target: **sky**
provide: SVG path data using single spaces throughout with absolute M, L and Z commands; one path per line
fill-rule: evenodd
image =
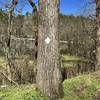
M 75 16 L 79 15 L 83 13 L 86 5 L 86 3 L 87 5 L 86 0 L 60 0 L 60 13 L 64 14 L 65 15 L 75 15 Z M 21 10 L 22 12 L 21 13 L 24 14 L 27 12 L 30 12 L 31 14 L 32 10 L 32 9 L 28 1 L 29 0 L 19 0 L 19 4 L 17 6 L 16 12 L 18 12 L 18 14 L 20 10 L 19 7 L 22 1 L 24 1 L 23 5 L 21 5 Z M 4 6 L 4 4 L 9 2 L 12 0 L 0 0 L 0 7 L 4 9 L 5 9 Z M 38 6 L 38 2 L 37 4 L 38 0 L 33 0 Z
M 61 0 L 60 3 L 60 11 L 62 14 L 69 15 L 78 15 L 79 14 L 82 9 L 83 11 L 84 5 L 85 7 L 86 1 L 84 0 Z

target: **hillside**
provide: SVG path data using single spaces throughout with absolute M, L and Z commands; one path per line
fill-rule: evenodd
M 64 96 L 61 100 L 100 100 L 100 69 L 99 71 L 85 75 L 78 76 L 74 78 L 66 80 L 63 82 Z M 49 100 L 46 96 L 42 95 L 37 88 L 35 84 L 31 85 L 25 85 L 17 87 L 13 87 L 13 86 L 5 88 L 0 88 L 0 100 Z

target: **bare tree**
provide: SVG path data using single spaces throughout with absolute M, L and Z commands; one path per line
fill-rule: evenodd
M 35 33 L 35 48 L 36 46 L 35 53 L 35 59 L 37 59 L 37 52 L 38 46 L 37 48 L 38 44 L 38 13 L 36 5 L 32 0 L 28 0 L 30 4 L 32 7 L 34 15 L 33 17 L 34 21 Z
M 4 76 L 5 78 L 5 75 L 7 80 L 8 78 L 8 81 L 12 82 L 17 85 L 17 83 L 12 80 L 12 71 L 11 73 L 12 66 L 12 62 L 10 52 L 11 38 L 12 29 L 13 23 L 12 19 L 13 17 L 13 13 L 16 6 L 18 2 L 17 0 L 12 0 L 12 5 L 9 7 L 8 8 L 7 16 L 8 18 L 7 22 L 8 20 L 7 25 L 8 23 L 7 27 L 8 25 L 7 31 L 7 35 L 6 33 L 5 40 L 6 38 L 5 42 L 1 42 L 3 43 L 3 47 L 5 54 L 7 62 L 7 69 L 6 67 L 7 71 L 7 75 L 3 73 L 2 73 Z
M 100 0 L 96 0 L 96 14 L 97 28 L 97 38 L 96 51 L 96 61 L 97 59 L 96 66 L 98 68 L 100 68 Z
M 62 78 L 60 69 L 59 56 L 59 49 L 58 51 L 59 45 L 58 28 L 58 22 L 59 22 L 58 18 L 59 4 L 59 0 L 50 0 L 42 1 L 44 0 L 39 0 L 39 11 L 38 16 L 39 16 L 38 35 L 38 49 L 37 66 L 37 84 L 40 90 L 48 96 L 50 96 L 50 98 L 57 99 L 55 98 L 60 97 L 62 90 L 61 80 Z

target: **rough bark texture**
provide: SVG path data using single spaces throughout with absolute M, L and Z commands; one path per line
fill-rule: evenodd
M 100 0 L 96 0 L 96 13 L 97 27 L 97 39 L 96 52 L 96 61 L 97 59 L 96 65 L 96 69 L 100 68 Z
M 40 90 L 45 94 L 50 97 L 50 98 L 55 100 L 56 98 L 60 97 L 60 95 L 62 91 L 61 78 L 62 80 L 59 61 L 59 49 L 58 51 L 59 46 L 58 29 L 58 12 L 59 0 L 40 0 L 39 5 L 39 18 L 38 35 L 38 49 L 37 66 L 37 83 Z

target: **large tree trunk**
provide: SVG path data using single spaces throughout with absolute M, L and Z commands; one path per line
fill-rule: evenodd
M 37 83 L 40 90 L 48 96 L 55 99 L 60 96 L 60 93 L 62 89 L 61 80 L 62 79 L 61 75 L 59 59 L 59 52 L 58 48 L 59 44 L 58 31 L 58 14 L 59 0 L 40 0 L 39 5 L 39 18 L 38 35 L 38 49 L 37 66 Z
M 96 51 L 96 69 L 100 68 L 100 0 L 96 0 L 96 14 L 97 28 L 97 38 Z

